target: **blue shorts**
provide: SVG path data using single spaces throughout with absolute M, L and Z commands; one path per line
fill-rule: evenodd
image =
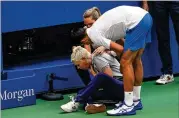
M 126 34 L 124 46 L 124 51 L 125 51 L 129 49 L 132 51 L 135 51 L 145 47 L 146 44 L 151 42 L 151 31 L 152 25 L 153 23 L 152 18 L 148 12 L 139 23 L 138 25 L 126 32 Z

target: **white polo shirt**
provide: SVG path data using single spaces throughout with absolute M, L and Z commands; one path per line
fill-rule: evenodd
M 97 46 L 103 46 L 107 49 L 110 49 L 110 42 L 113 41 L 119 40 L 120 38 L 124 38 L 126 34 L 126 31 L 131 29 L 135 27 L 142 19 L 148 12 L 143 9 L 139 7 L 129 6 L 120 6 L 109 10 L 102 15 L 91 27 L 87 29 L 87 33 L 92 42 Z

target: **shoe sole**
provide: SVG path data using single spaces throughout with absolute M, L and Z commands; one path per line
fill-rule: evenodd
M 109 114 L 107 113 L 108 116 L 127 116 L 132 115 L 136 115 L 136 111 L 133 112 L 124 114 Z
M 76 111 L 72 111 L 64 110 L 60 105 L 61 110 L 64 112 L 69 113 L 74 112 Z
M 135 110 L 142 110 L 144 108 L 142 107 L 135 107 Z
M 92 114 L 104 112 L 106 111 L 106 106 L 104 105 L 98 107 L 94 105 L 91 104 L 91 105 L 86 106 L 85 109 L 87 113 Z
M 157 85 L 163 85 L 168 84 L 172 82 L 174 82 L 174 80 L 164 83 L 158 83 L 156 82 Z

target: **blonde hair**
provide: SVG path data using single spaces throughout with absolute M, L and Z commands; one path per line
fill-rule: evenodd
M 97 7 L 93 7 L 93 8 L 88 9 L 84 12 L 83 17 L 84 18 L 92 17 L 92 19 L 96 20 L 101 16 L 101 12 L 100 11 Z
M 74 62 L 79 61 L 83 58 L 89 58 L 91 55 L 86 49 L 80 46 L 76 46 L 78 47 L 74 47 L 71 55 L 71 61 Z

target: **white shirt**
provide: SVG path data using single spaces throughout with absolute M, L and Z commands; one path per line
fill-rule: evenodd
M 129 6 L 120 6 L 109 10 L 102 15 L 91 27 L 87 29 L 87 33 L 89 37 L 94 44 L 98 46 L 103 46 L 107 49 L 110 49 L 110 42 L 113 41 L 119 40 L 120 38 L 124 38 L 125 34 L 126 36 L 126 31 L 131 29 L 135 27 L 142 19 L 148 12 L 143 9 L 139 7 Z

